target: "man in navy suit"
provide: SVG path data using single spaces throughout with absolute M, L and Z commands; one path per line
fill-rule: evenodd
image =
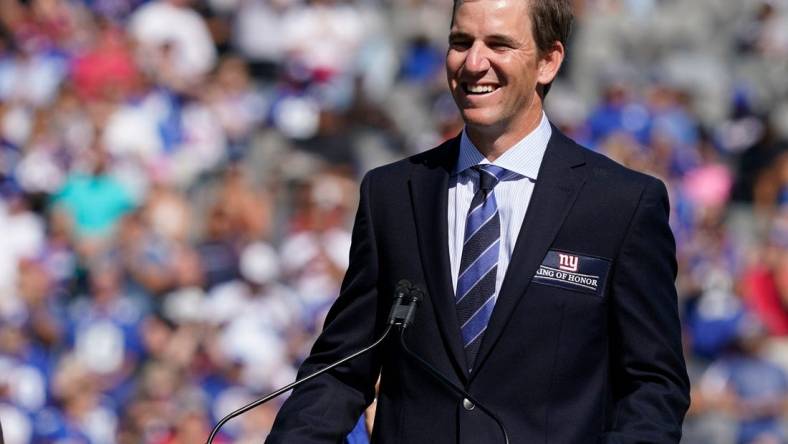
M 382 332 L 396 282 L 406 278 L 424 287 L 428 293 L 406 335 L 409 347 L 501 418 L 512 443 L 678 443 L 689 398 L 689 385 L 682 353 L 675 287 L 675 243 L 668 224 L 668 196 L 661 181 L 630 170 L 581 147 L 552 127 L 542 111 L 542 102 L 561 65 L 572 16 L 568 0 L 456 0 L 446 61 L 448 84 L 466 125 L 461 135 L 427 152 L 369 172 L 362 181 L 360 203 L 354 227 L 350 264 L 339 297 L 328 316 L 325 327 L 299 374 L 309 373 L 372 342 Z M 397 341 L 390 341 L 385 347 L 315 379 L 295 390 L 280 411 L 267 443 L 336 443 L 350 431 L 364 408 L 373 401 L 376 378 L 381 376 L 373 438 L 376 443 L 484 444 L 504 442 L 496 423 L 467 399 L 461 399 L 434 380 L 399 348 Z

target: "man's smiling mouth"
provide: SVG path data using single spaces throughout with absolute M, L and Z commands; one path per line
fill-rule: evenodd
M 479 95 L 491 93 L 497 90 L 500 87 L 496 85 L 471 85 L 466 83 L 462 83 L 462 88 L 465 93 L 469 95 Z

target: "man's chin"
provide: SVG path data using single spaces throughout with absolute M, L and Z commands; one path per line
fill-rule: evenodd
M 461 114 L 466 126 L 476 128 L 482 131 L 485 130 L 490 130 L 500 125 L 500 118 L 489 110 L 481 109 L 466 109 L 462 110 Z
M 489 113 L 462 113 L 462 117 L 466 127 L 474 132 L 482 134 L 488 134 L 500 132 L 505 128 L 505 122 L 497 115 L 492 115 Z

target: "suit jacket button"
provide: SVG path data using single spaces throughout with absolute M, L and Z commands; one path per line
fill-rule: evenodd
M 464 409 L 470 411 L 474 409 L 476 407 L 475 406 L 471 401 L 466 398 L 462 400 L 462 404 Z

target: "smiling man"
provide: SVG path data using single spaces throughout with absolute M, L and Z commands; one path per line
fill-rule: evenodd
M 430 151 L 369 172 L 362 182 L 360 204 L 354 228 L 351 261 L 340 294 L 310 355 L 300 370 L 301 377 L 370 343 L 383 330 L 395 283 L 406 278 L 426 288 L 428 294 L 406 336 L 411 348 L 500 418 L 512 443 L 678 443 L 682 421 L 689 403 L 689 385 L 682 354 L 675 286 L 675 243 L 668 224 L 667 190 L 660 180 L 629 170 L 604 157 L 584 149 L 552 127 L 541 105 L 562 63 L 572 15 L 568 0 L 458 0 L 454 7 L 446 64 L 448 83 L 466 126 L 461 134 Z M 350 431 L 364 408 L 374 400 L 374 383 L 381 374 L 373 443 L 483 444 L 505 442 L 497 424 L 468 399 L 461 399 L 435 381 L 392 341 L 384 348 L 315 379 L 295 391 L 281 409 L 267 443 L 336 443 Z
M 571 21 L 570 11 L 558 7 L 557 2 L 540 2 L 557 13 L 555 27 L 549 31 L 555 39 L 538 43 L 533 33 L 528 0 L 509 2 L 472 0 L 456 3 L 450 34 L 446 65 L 449 86 L 466 124 L 466 133 L 479 151 L 492 161 L 515 145 L 539 125 L 542 115 L 542 88 L 550 83 L 557 73 L 564 58 L 564 41 Z

